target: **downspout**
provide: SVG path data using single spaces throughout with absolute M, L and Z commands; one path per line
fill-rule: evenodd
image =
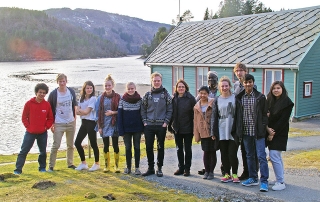
M 296 115 L 297 117 L 297 110 L 296 112 L 297 108 L 297 70 L 295 69 L 291 69 L 294 73 L 294 96 L 293 100 L 294 98 L 294 104 L 295 102 L 294 107 L 294 112 L 292 117 L 291 120 L 293 123 L 295 120 Z

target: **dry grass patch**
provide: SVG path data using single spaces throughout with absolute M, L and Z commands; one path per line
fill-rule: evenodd
M 289 131 L 289 138 L 292 137 L 296 137 L 309 136 L 313 136 L 320 135 L 320 132 L 318 131 L 304 130 L 296 128 L 290 128 Z
M 285 168 L 294 168 L 303 169 L 316 168 L 319 172 L 320 170 L 320 150 L 312 150 L 308 151 L 295 151 L 285 152 L 283 156 L 283 157 Z

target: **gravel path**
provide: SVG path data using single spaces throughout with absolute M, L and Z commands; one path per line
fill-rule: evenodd
M 162 178 L 157 177 L 153 175 L 144 178 L 149 181 L 156 182 L 161 186 L 163 186 L 182 191 L 186 193 L 194 194 L 201 198 L 213 198 L 219 201 L 283 201 L 298 202 L 305 201 L 320 202 L 320 172 L 315 169 L 302 169 L 304 170 L 295 169 L 285 170 L 286 189 L 282 191 L 272 191 L 272 185 L 269 185 L 269 192 L 259 192 L 259 186 L 249 187 L 245 187 L 240 184 L 231 183 L 224 183 L 220 182 L 221 175 L 220 170 L 220 151 L 217 152 L 218 161 L 214 173 L 216 178 L 212 180 L 203 180 L 201 175 L 197 175 L 197 171 L 203 168 L 202 153 L 201 146 L 198 144 L 193 146 L 193 156 L 191 172 L 191 176 L 188 177 L 172 175 L 178 167 L 176 152 L 176 148 L 166 149 L 163 171 L 164 175 Z M 320 136 L 313 136 L 309 137 L 300 137 L 290 138 L 288 144 L 288 150 L 299 150 L 320 149 Z M 320 121 L 317 117 L 316 121 L 312 120 L 308 122 L 301 122 L 295 123 L 290 127 L 297 127 L 295 128 L 320 130 L 319 125 Z M 147 159 L 145 158 L 141 160 L 141 170 L 144 172 L 147 168 Z M 270 181 L 275 180 L 274 172 L 270 163 L 269 162 Z M 240 152 L 238 152 L 239 162 L 239 169 L 238 173 L 242 174 L 242 162 Z

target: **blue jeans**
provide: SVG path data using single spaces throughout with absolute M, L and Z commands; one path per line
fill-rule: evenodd
M 269 174 L 268 165 L 266 157 L 265 146 L 265 138 L 263 138 L 257 139 L 253 136 L 244 135 L 243 138 L 245 148 L 247 155 L 247 160 L 249 175 L 249 177 L 254 179 L 258 179 L 258 176 L 255 156 L 257 155 L 260 167 L 260 173 L 261 175 L 260 182 L 267 183 L 268 183 Z
M 32 134 L 26 131 L 21 148 L 21 150 L 19 154 L 18 155 L 16 163 L 16 167 L 15 171 L 22 172 L 22 169 L 25 163 L 26 158 L 35 141 L 36 139 L 39 150 L 39 155 L 38 159 L 39 165 L 39 170 L 41 169 L 45 169 L 46 167 L 46 161 L 47 153 L 46 155 L 47 140 L 48 134 L 47 136 L 47 131 L 41 134 Z
M 145 140 L 147 157 L 148 161 L 148 169 L 150 170 L 154 169 L 154 151 L 153 153 L 155 136 L 157 137 L 157 152 L 158 150 L 157 157 L 157 167 L 161 169 L 163 165 L 164 155 L 164 145 L 166 134 L 166 127 L 162 127 L 162 125 L 146 125 L 144 129 Z
M 132 138 L 133 140 L 134 153 L 135 161 L 135 168 L 139 168 L 140 160 L 140 148 L 141 132 L 127 132 L 129 133 L 125 133 L 123 137 L 125 145 L 126 155 L 126 160 L 127 168 L 131 169 L 132 165 Z

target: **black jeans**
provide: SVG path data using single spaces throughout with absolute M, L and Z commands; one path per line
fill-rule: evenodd
M 192 158 L 192 144 L 193 134 L 191 133 L 187 134 L 183 134 L 175 133 L 174 135 L 175 137 L 175 141 L 177 150 L 178 164 L 179 162 L 178 166 L 180 171 L 186 170 L 190 171 L 191 164 Z
M 234 140 L 221 140 L 219 143 L 220 145 L 221 159 L 223 166 L 224 171 L 229 174 L 237 174 L 238 170 L 238 163 L 237 153 L 238 147 L 235 142 Z M 230 173 L 230 169 L 232 168 L 232 173 Z
M 112 139 L 112 144 L 114 151 L 114 153 L 118 153 L 119 152 L 119 148 L 118 141 L 119 137 L 118 136 L 116 137 L 111 137 Z M 103 137 L 104 147 L 104 153 L 110 152 L 109 151 L 109 146 L 110 144 L 109 139 L 111 138 L 107 137 Z
M 214 170 L 217 162 L 216 151 L 204 151 L 203 158 L 203 160 L 205 168 L 205 172 L 211 172 L 211 174 Z
M 84 150 L 81 144 L 82 144 L 82 142 L 88 133 L 88 139 L 89 137 L 90 144 L 94 152 L 95 162 L 99 162 L 99 151 L 97 143 L 97 137 L 95 129 L 96 123 L 95 121 L 90 120 L 82 119 L 82 123 L 79 130 L 74 144 L 79 154 L 81 161 L 85 161 L 85 155 Z
M 146 125 L 144 129 L 145 140 L 148 163 L 149 170 L 154 169 L 154 151 L 153 153 L 155 136 L 157 137 L 157 165 L 159 169 L 163 166 L 164 154 L 164 145 L 166 134 L 166 127 L 162 127 L 162 125 Z
M 126 160 L 127 168 L 131 169 L 132 165 L 132 138 L 133 140 L 134 151 L 135 163 L 135 168 L 139 168 L 140 160 L 140 148 L 141 132 L 133 132 L 129 133 L 125 133 L 123 137 L 125 145 L 126 155 Z

